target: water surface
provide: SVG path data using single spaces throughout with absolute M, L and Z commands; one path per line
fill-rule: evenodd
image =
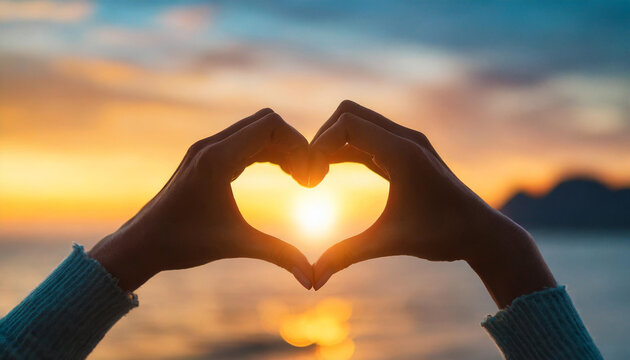
M 255 260 L 236 260 L 222 261 L 191 270 L 162 273 L 138 290 L 141 306 L 115 325 L 90 357 L 94 359 L 315 359 L 346 358 L 351 354 L 353 359 L 502 359 L 498 350 L 479 324 L 486 315 L 494 313 L 496 308 L 481 282 L 464 263 L 432 263 L 408 257 L 398 257 L 374 260 L 353 266 L 339 274 L 318 292 L 306 291 L 284 270 Z M 625 359 L 630 350 L 624 330 L 630 322 L 630 288 L 629 279 L 630 237 L 622 235 L 556 233 L 536 235 L 543 253 L 559 282 L 567 285 L 574 302 L 606 359 Z M 50 272 L 70 252 L 70 244 L 51 245 L 43 243 L 0 244 L 0 314 L 4 315 Z M 303 319 L 318 325 L 307 330 L 321 343 L 303 347 L 292 346 L 286 341 L 297 342 L 305 330 L 299 326 Z

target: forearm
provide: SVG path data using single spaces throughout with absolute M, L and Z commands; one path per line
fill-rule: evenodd
M 495 316 L 489 316 L 482 324 L 497 344 L 507 359 L 521 360 L 568 359 L 602 359 L 601 355 L 589 334 L 564 287 L 559 287 L 530 234 L 505 216 L 496 214 L 489 225 L 478 254 L 467 261 L 481 278 L 500 310 Z
M 86 256 L 82 247 L 75 245 L 73 252 L 53 273 L 15 308 L 0 321 L 0 358 L 21 359 L 58 358 L 68 359 L 85 358 L 113 325 L 124 315 L 138 304 L 135 296 L 125 292 L 118 287 L 117 282 L 100 264 Z

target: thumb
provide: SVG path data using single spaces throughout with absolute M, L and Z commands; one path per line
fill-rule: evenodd
M 272 149 L 275 153 L 281 153 L 285 155 L 292 171 L 292 175 L 304 185 L 308 175 L 308 141 L 295 129 L 289 125 L 276 113 L 271 113 L 239 130 L 227 138 L 214 145 L 216 151 L 220 154 L 220 159 L 225 159 L 225 163 L 236 169 L 240 169 L 251 163 L 251 158 L 263 151 Z
M 308 290 L 311 289 L 313 281 L 313 272 L 312 267 L 304 254 L 294 246 L 287 243 L 279 239 L 254 229 L 254 233 L 244 245 L 244 252 L 242 256 L 245 257 L 263 260 L 274 264 L 283 268 L 292 273 L 297 280 Z
M 397 254 L 389 248 L 387 239 L 380 235 L 375 229 L 371 228 L 360 234 L 349 238 L 338 243 L 326 250 L 313 266 L 313 271 L 314 289 L 318 290 L 328 281 L 333 274 L 348 267 L 353 264 L 370 259 L 393 255 Z

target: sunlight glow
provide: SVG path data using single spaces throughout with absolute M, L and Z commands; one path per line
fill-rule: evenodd
M 334 223 L 336 212 L 336 205 L 331 195 L 315 189 L 301 195 L 295 201 L 295 206 L 294 211 L 295 219 L 303 233 L 308 236 L 320 236 L 329 233 Z

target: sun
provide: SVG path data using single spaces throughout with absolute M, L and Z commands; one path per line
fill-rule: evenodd
M 294 211 L 295 219 L 301 231 L 306 235 L 315 237 L 324 235 L 330 232 L 334 223 L 336 212 L 336 207 L 332 197 L 325 193 L 309 191 L 307 189 L 308 193 L 301 194 L 296 198 Z

